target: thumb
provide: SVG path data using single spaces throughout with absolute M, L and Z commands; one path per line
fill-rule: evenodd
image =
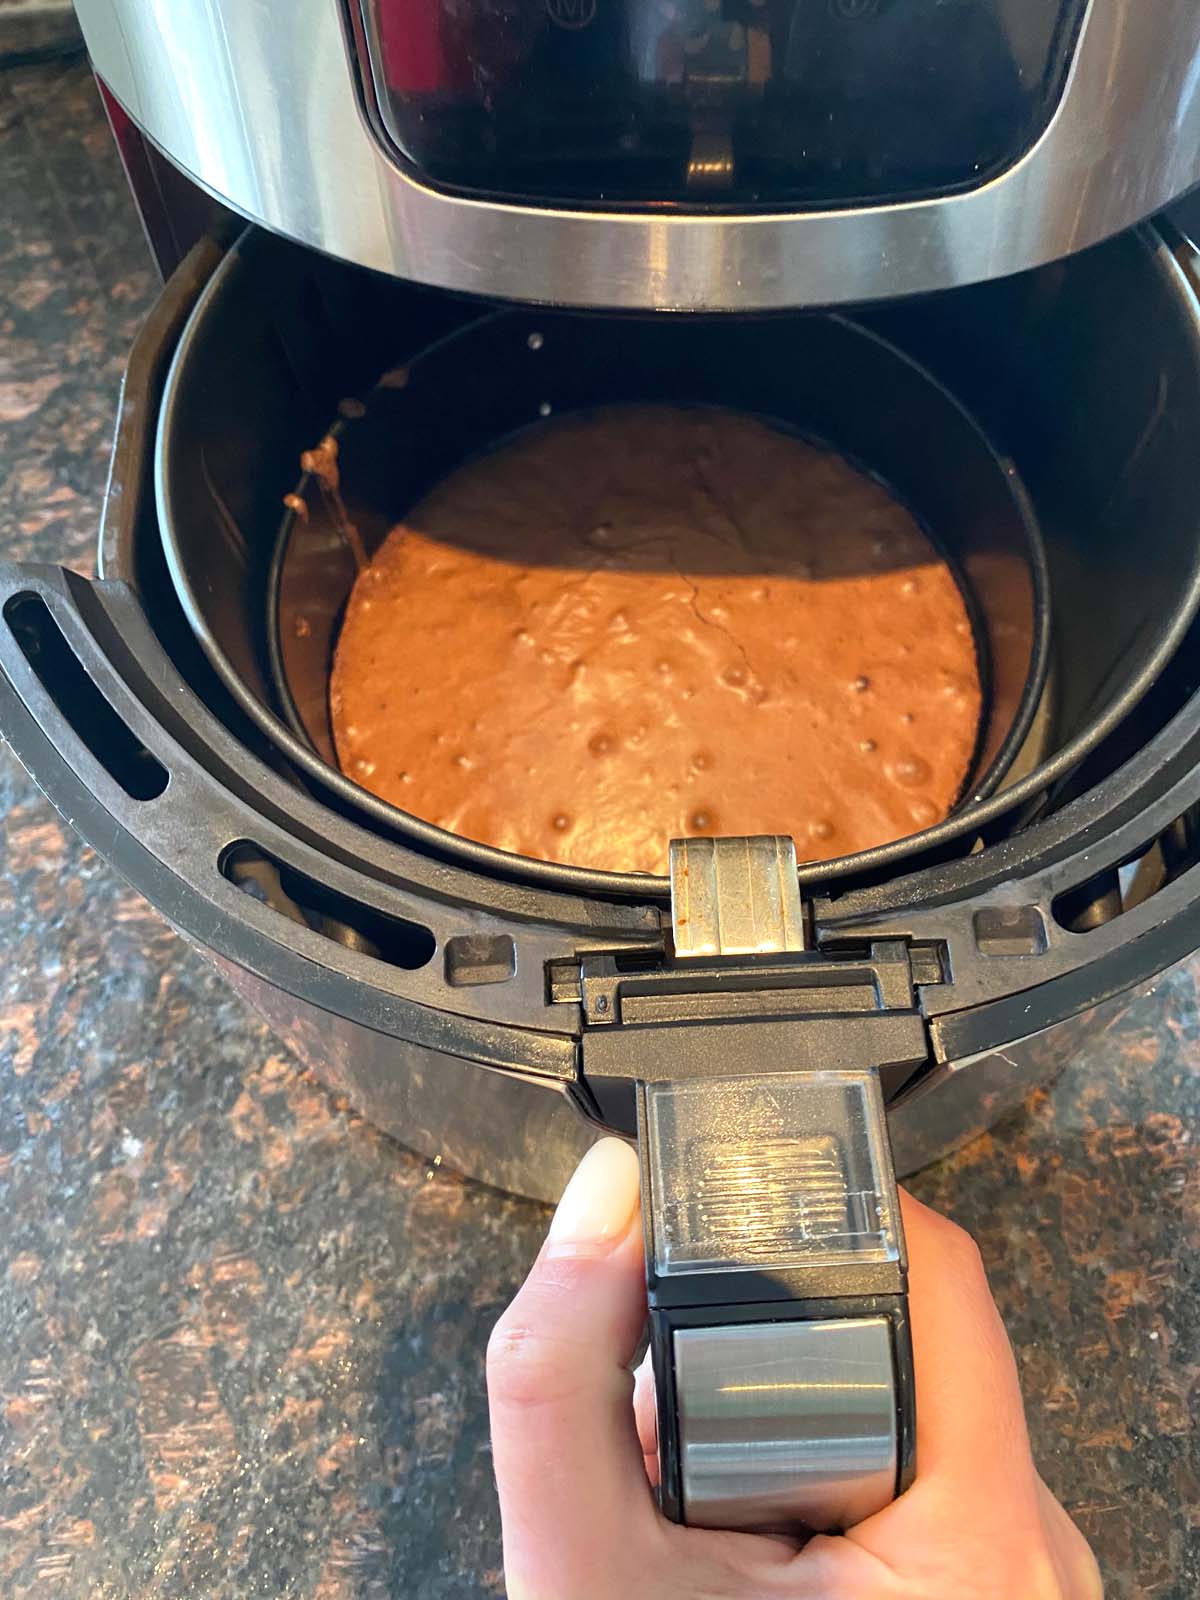
M 493 1447 L 510 1596 L 526 1599 L 610 1592 L 617 1568 L 632 1555 L 640 1529 L 651 1530 L 657 1518 L 644 1472 L 631 1403 L 633 1381 L 629 1369 L 646 1318 L 636 1152 L 618 1139 L 603 1139 L 588 1152 L 565 1191 L 544 1246 L 523 1286 L 496 1326 L 488 1349 L 488 1385 Z

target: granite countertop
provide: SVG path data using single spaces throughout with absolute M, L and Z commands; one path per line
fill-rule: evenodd
M 438 1172 L 378 1134 L 295 1065 L 213 973 L 64 826 L 7 753 L 0 753 L 0 1593 L 24 1596 L 465 1597 L 503 1592 L 480 1363 L 487 1331 L 535 1252 L 545 1212 Z M 1018 1115 L 911 1185 L 977 1234 L 1018 1352 L 1041 1470 L 1099 1550 L 1111 1596 L 1189 1599 L 1200 1591 L 1200 1472 L 1194 1440 L 1200 1211 L 1189 1129 L 1197 1125 L 1197 966 L 1171 975 Z M 91 81 L 79 63 L 0 72 L 0 553 L 90 569 L 121 363 L 156 287 Z

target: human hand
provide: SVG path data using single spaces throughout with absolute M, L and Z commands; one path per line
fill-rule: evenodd
M 636 1386 L 630 1370 L 646 1317 L 636 1154 L 620 1141 L 607 1138 L 590 1151 L 566 1189 L 537 1262 L 493 1333 L 488 1352 L 488 1388 L 509 1600 L 879 1600 L 1098 1600 L 1103 1590 L 1092 1551 L 1033 1465 L 1014 1359 L 976 1247 L 966 1232 L 906 1195 L 901 1195 L 908 1250 L 918 1418 L 916 1480 L 899 1500 L 842 1535 L 796 1539 L 685 1528 L 666 1521 L 656 1506 L 649 1478 L 656 1472 L 653 1399 L 647 1371 Z

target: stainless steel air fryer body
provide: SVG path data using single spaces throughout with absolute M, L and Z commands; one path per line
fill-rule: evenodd
M 497 10 L 477 0 L 293 0 L 285 9 L 237 0 L 77 0 L 80 19 L 97 72 L 124 111 L 181 170 L 236 211 L 323 252 L 412 280 L 511 300 L 626 308 L 757 309 L 854 302 L 950 287 L 1034 267 L 1105 238 L 1159 209 L 1200 180 L 1200 8 L 1186 0 L 767 0 L 766 6 L 725 5 L 714 27 L 700 0 L 673 8 L 670 28 L 653 0 L 529 0 Z

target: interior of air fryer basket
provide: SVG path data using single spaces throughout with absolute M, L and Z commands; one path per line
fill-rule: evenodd
M 875 881 L 893 867 L 967 854 L 1045 815 L 1129 758 L 1194 690 L 1196 649 L 1183 646 L 1196 596 L 1200 489 L 1200 329 L 1192 295 L 1176 261 L 1157 236 L 1147 231 L 1124 236 L 1075 259 L 1005 281 L 858 311 L 852 321 L 896 346 L 935 377 L 974 419 L 1024 483 L 1045 546 L 1051 625 L 1048 686 L 1041 697 L 1034 754 L 1013 769 L 1000 793 L 914 840 L 812 869 L 823 882 Z M 340 416 L 349 426 L 378 377 L 487 312 L 487 307 L 343 267 L 260 233 L 250 233 L 207 308 L 206 333 L 177 361 L 158 437 L 159 517 L 177 546 L 169 573 L 158 539 L 140 541 L 135 579 L 180 666 L 240 735 L 340 812 L 453 859 L 461 847 L 425 824 L 413 823 L 324 765 L 290 727 L 274 686 L 267 606 L 285 498 L 297 488 L 300 457 Z M 523 864 L 477 846 L 465 848 L 472 865 L 520 878 Z M 173 593 L 181 560 L 192 574 L 186 624 Z M 213 658 L 225 662 L 235 684 L 232 697 L 210 669 Z M 631 888 L 609 875 L 608 893 Z

